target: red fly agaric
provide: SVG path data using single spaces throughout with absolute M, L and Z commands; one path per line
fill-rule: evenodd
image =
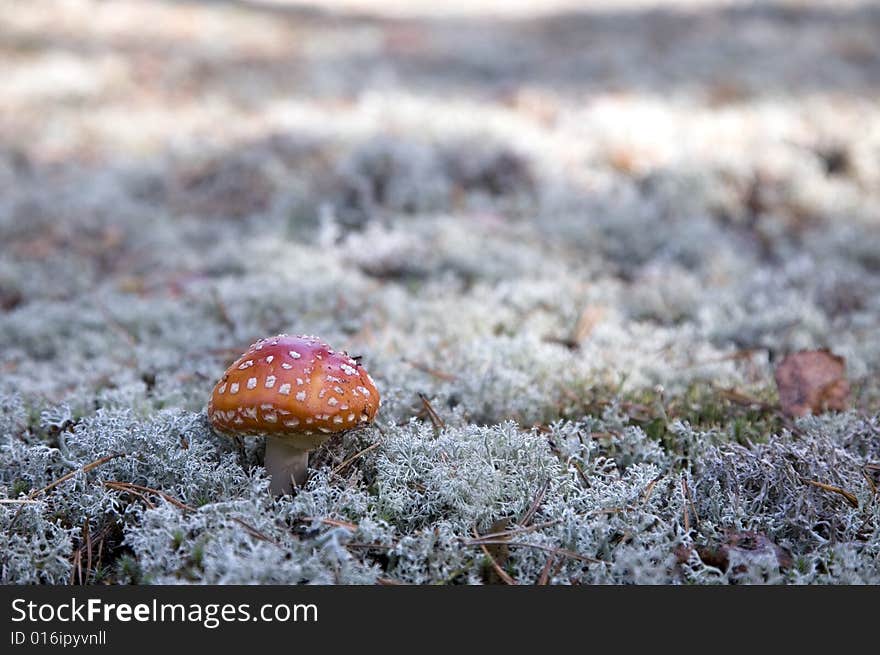
M 214 388 L 208 407 L 208 417 L 215 430 L 226 435 L 266 436 L 265 466 L 271 478 L 271 491 L 277 495 L 289 493 L 292 481 L 301 486 L 307 478 L 308 452 L 318 447 L 333 434 L 347 431 L 371 423 L 380 405 L 379 394 L 371 377 L 356 359 L 343 352 L 336 352 L 315 336 L 289 336 L 283 334 L 257 341 L 230 366 Z

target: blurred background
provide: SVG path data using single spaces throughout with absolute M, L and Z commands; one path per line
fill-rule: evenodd
M 498 365 L 524 376 L 517 388 L 537 389 L 528 405 L 473 411 L 486 420 L 550 418 L 565 399 L 527 361 L 515 363 L 508 352 L 547 347 L 587 376 L 634 389 L 683 388 L 702 378 L 763 386 L 773 357 L 796 348 L 831 347 L 846 356 L 864 405 L 876 396 L 880 263 L 877 202 L 880 191 L 880 6 L 870 1 L 625 0 L 594 2 L 451 2 L 331 0 L 326 1 L 4 2 L 0 18 L 0 308 L 6 378 L 17 389 L 51 394 L 148 381 L 179 401 L 193 379 L 193 407 L 226 352 L 273 331 L 316 332 L 370 349 L 393 373 L 413 347 L 423 365 L 475 366 L 494 381 Z M 124 367 L 104 354 L 108 341 L 131 349 Z
M 376 582 L 383 575 L 409 582 L 492 581 L 461 540 L 529 515 L 549 526 L 504 566 L 518 581 L 670 582 L 693 564 L 691 581 L 721 580 L 692 557 L 692 544 L 780 544 L 803 555 L 797 581 L 877 581 L 877 528 L 855 506 L 873 507 L 864 466 L 876 466 L 880 378 L 880 3 L 863 0 L 543 0 L 326 0 L 320 3 L 273 0 L 0 0 L 0 483 L 13 500 L 111 452 L 146 452 L 102 464 L 90 486 L 57 488 L 51 513 L 30 505 L 3 551 L 5 580 L 100 581 Z M 313 458 L 314 486 L 281 513 L 259 486 L 260 443 L 240 452 L 208 430 L 203 411 L 215 379 L 252 341 L 278 332 L 310 333 L 363 358 L 385 401 L 375 427 L 356 437 L 332 440 Z M 844 359 L 852 413 L 797 425 L 779 412 L 774 370 L 782 355 L 825 347 Z M 186 514 L 102 487 L 101 479 L 149 486 L 205 510 Z M 286 559 L 227 519 L 227 501 L 298 556 Z M 385 544 L 381 556 L 343 547 L 341 521 L 364 520 L 356 542 Z M 302 535 L 300 516 L 332 517 L 318 547 Z M 687 475 L 703 522 L 699 536 L 679 500 Z M 81 572 L 90 533 L 113 564 Z M 195 556 L 184 539 L 162 537 L 171 523 L 212 545 Z M 597 567 L 539 550 L 559 546 L 610 562 Z M 805 491 L 804 478 L 860 495 L 852 507 L 821 486 Z M 772 559 L 755 581 L 775 580 L 792 564 Z M 733 528 L 763 531 L 764 537 L 724 537 Z M 460 458 L 437 457 L 439 443 Z

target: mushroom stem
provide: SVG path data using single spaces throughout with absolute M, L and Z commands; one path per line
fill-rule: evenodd
M 294 445 L 287 439 L 267 437 L 264 465 L 270 477 L 270 490 L 274 496 L 278 496 L 290 493 L 294 485 L 299 486 L 304 485 L 307 479 L 308 467 L 308 450 Z

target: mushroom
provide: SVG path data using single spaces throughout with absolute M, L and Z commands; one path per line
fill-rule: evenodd
M 336 352 L 316 336 L 290 336 L 284 334 L 257 341 L 231 365 L 215 386 L 208 407 L 208 418 L 216 432 L 231 436 L 266 436 L 265 467 L 271 478 L 270 490 L 276 495 L 288 494 L 294 486 L 302 486 L 307 478 L 309 451 L 318 447 L 331 436 L 370 424 L 380 405 L 380 397 L 371 377 L 356 359 L 343 352 Z

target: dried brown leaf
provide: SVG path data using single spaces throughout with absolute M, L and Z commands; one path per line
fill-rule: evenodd
M 830 410 L 847 410 L 850 387 L 845 375 L 845 359 L 826 350 L 796 352 L 785 357 L 776 370 L 775 377 L 779 392 L 781 409 L 787 416 L 798 417 L 810 413 L 817 414 Z

